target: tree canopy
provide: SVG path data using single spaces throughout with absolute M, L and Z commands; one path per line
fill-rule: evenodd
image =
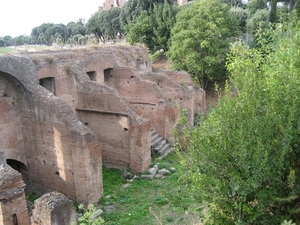
M 229 11 L 229 6 L 220 0 L 201 0 L 192 3 L 187 7 L 183 8 L 177 15 L 177 22 L 172 30 L 171 42 L 171 46 L 167 54 L 167 56 L 171 61 L 175 69 L 187 71 L 191 75 L 195 82 L 200 84 L 202 88 L 206 88 L 208 81 L 224 77 L 226 72 L 225 65 L 226 56 L 229 50 L 229 38 L 237 34 L 237 20 Z
M 137 18 L 142 12 L 143 11 L 152 10 L 154 5 L 154 4 L 163 3 L 164 3 L 164 0 L 128 0 L 123 7 L 120 16 L 120 20 L 121 26 L 125 33 L 126 29 L 126 26 L 131 22 L 135 21 Z M 168 2 L 174 4 L 174 2 L 177 0 L 168 0 Z
M 300 144 L 299 140 L 300 130 L 300 90 L 299 65 L 300 35 L 299 28 L 287 31 L 279 30 L 272 35 L 274 42 L 271 49 L 262 39 L 261 48 L 248 49 L 241 44 L 233 45 L 227 66 L 230 73 L 230 83 L 227 87 L 223 98 L 219 99 L 218 107 L 202 118 L 199 126 L 195 129 L 183 129 L 180 143 L 187 145 L 187 150 L 181 153 L 186 174 L 183 178 L 191 188 L 191 192 L 205 205 L 204 216 L 207 224 L 280 224 L 285 220 L 293 220 L 299 224 L 300 162 Z
M 258 10 L 266 9 L 267 7 L 267 0 L 250 0 L 247 4 L 247 8 L 250 14 L 253 14 Z
M 110 10 L 101 11 L 94 14 L 88 21 L 86 25 L 87 31 L 87 33 L 91 33 L 95 35 L 97 39 L 98 39 L 104 43 L 105 43 L 106 40 L 110 39 L 114 41 L 116 40 L 117 36 L 122 34 L 122 32 L 120 24 L 120 15 L 121 9 L 116 7 L 115 8 L 111 8 Z
M 179 8 L 171 5 L 166 1 L 163 3 L 158 3 L 153 5 L 153 8 L 147 11 L 143 11 L 140 16 L 138 16 L 134 22 L 130 22 L 127 28 L 127 33 L 126 37 L 126 41 L 132 44 L 137 43 L 144 43 L 152 53 L 158 50 L 163 49 L 164 51 L 168 51 L 171 34 L 171 30 L 176 22 L 176 14 Z

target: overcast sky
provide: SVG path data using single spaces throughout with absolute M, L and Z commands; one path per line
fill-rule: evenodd
M 21 35 L 30 35 L 32 29 L 44 23 L 62 23 L 66 25 L 67 23 L 72 21 L 77 22 L 79 18 L 84 18 L 86 22 L 90 18 L 92 14 L 98 10 L 98 6 L 102 6 L 104 0 L 51 0 L 47 1 L 37 0 L 2 0 L 0 6 L 0 37 L 8 35 L 15 37 Z

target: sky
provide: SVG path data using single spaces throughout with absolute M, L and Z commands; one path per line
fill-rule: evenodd
M 102 6 L 104 0 L 51 0 L 47 1 L 35 0 L 7 0 L 5 1 L 1 1 L 0 8 L 0 37 L 3 37 L 7 35 L 14 37 L 21 35 L 30 35 L 33 28 L 39 26 L 43 23 L 62 23 L 66 25 L 70 22 L 77 22 L 79 18 L 84 18 L 86 23 L 93 13 L 94 13 L 98 10 L 98 6 Z

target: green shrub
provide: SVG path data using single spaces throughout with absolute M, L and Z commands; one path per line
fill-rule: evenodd
M 85 209 L 83 204 L 81 204 L 78 206 L 79 210 L 83 210 L 83 215 L 78 218 L 78 225 L 99 225 L 104 224 L 104 220 L 100 217 L 102 210 L 97 210 L 95 206 L 93 204 L 89 204 L 87 209 Z
M 226 67 L 231 72 L 230 79 L 235 91 L 232 98 L 233 90 L 226 84 L 225 97 L 219 100 L 218 107 L 210 111 L 206 117 L 202 117 L 200 126 L 194 129 L 187 127 L 182 129 L 180 133 L 183 137 L 179 140 L 186 145 L 176 149 L 181 150 L 182 166 L 185 170 L 185 175 L 181 178 L 189 187 L 195 198 L 206 206 L 202 217 L 206 219 L 206 224 L 281 224 L 283 220 L 298 219 L 300 215 L 299 197 L 300 193 L 300 100 L 300 63 L 299 59 L 300 43 L 300 33 L 298 29 L 288 31 L 286 36 L 282 31 L 273 34 L 274 43 L 271 48 L 261 39 L 261 49 L 249 49 L 239 44 L 233 47 Z

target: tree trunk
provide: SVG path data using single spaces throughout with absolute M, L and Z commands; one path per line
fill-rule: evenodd
M 288 11 L 290 12 L 294 9 L 296 1 L 296 0 L 290 0 L 288 4 Z
M 271 0 L 271 8 L 270 13 L 269 22 L 274 23 L 276 23 L 276 14 L 277 4 L 277 0 Z

